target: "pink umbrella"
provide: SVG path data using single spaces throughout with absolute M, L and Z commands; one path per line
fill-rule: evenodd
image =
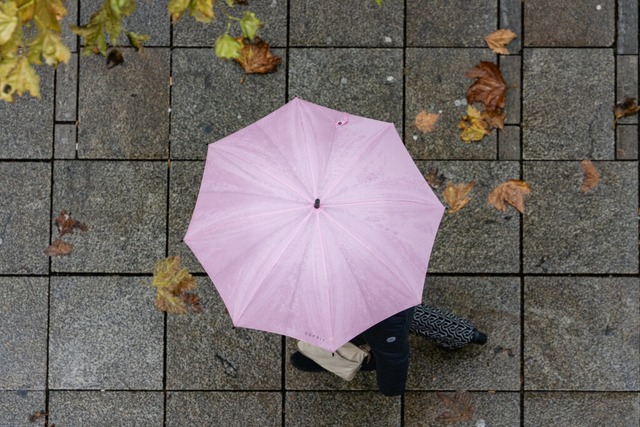
M 228 310 L 234 325 L 286 335 L 332 351 L 371 326 L 400 311 L 420 303 L 430 254 L 444 209 L 409 156 L 393 124 L 346 114 L 298 99 L 294 99 L 254 124 L 209 145 L 205 169 L 193 216 L 184 239 L 212 280 Z

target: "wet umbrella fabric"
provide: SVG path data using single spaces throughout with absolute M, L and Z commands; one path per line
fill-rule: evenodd
M 371 326 L 402 310 L 420 303 L 430 254 L 444 209 L 407 152 L 393 124 L 347 114 L 304 101 L 296 98 L 252 125 L 209 145 L 205 168 L 194 212 L 184 240 L 208 273 L 225 304 L 235 326 L 250 328 L 286 335 L 332 351 Z

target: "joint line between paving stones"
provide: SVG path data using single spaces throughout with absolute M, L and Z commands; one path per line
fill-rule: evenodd
M 525 425 L 525 365 L 524 367 L 525 360 L 524 353 L 525 349 L 524 340 L 525 339 L 524 332 L 525 323 L 524 314 L 524 304 L 525 306 L 524 294 L 524 215 L 520 215 L 519 220 L 519 243 L 520 307 L 520 384 L 519 391 L 520 423 L 521 427 Z M 519 87 L 519 106 L 520 108 L 518 121 L 519 129 L 519 144 L 520 148 L 519 159 L 520 178 L 524 181 L 524 151 L 523 132 L 524 102 L 524 67 L 525 37 L 524 24 L 525 20 L 524 11 L 524 3 L 521 3 L 520 10 L 520 25 L 519 32 L 521 36 Z

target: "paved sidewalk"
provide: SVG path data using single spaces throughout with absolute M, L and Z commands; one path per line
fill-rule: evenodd
M 284 60 L 275 74 L 246 77 L 238 65 L 217 60 L 211 47 L 225 20 L 209 28 L 186 18 L 173 27 L 166 13 L 166 1 L 141 0 L 129 28 L 153 37 L 141 56 L 125 46 L 125 65 L 107 69 L 104 58 L 79 56 L 76 38 L 65 35 L 75 52 L 69 65 L 42 70 L 42 101 L 24 98 L 0 108 L 0 426 L 370 426 L 439 426 L 436 418 L 447 409 L 436 393 L 468 390 L 477 404 L 472 419 L 458 426 L 640 426 L 640 287 L 638 237 L 638 116 L 626 118 L 613 128 L 613 104 L 638 95 L 638 0 L 386 0 L 381 8 L 372 0 L 250 1 L 250 9 L 268 25 L 261 34 Z M 362 373 L 349 384 L 331 376 L 296 372 L 287 360 L 295 341 L 266 333 L 233 328 L 211 283 L 182 241 L 195 202 L 208 143 L 252 123 L 295 96 L 352 113 L 395 123 L 416 163 L 424 173 L 436 167 L 450 182 L 478 181 L 467 207 L 442 219 L 423 299 L 471 320 L 491 337 L 488 345 L 448 352 L 413 336 L 408 391 L 403 397 L 387 398 L 377 392 L 374 373 Z M 498 63 L 508 84 L 507 126 L 478 143 L 461 143 L 457 123 L 467 110 L 461 102 L 471 81 L 463 73 L 482 59 Z M 199 282 L 203 313 L 180 317 L 156 312 L 149 283 L 156 260 L 178 254 Z M 533 188 L 523 215 L 511 208 L 503 214 L 485 202 L 495 185 L 512 178 L 526 180 Z M 75 246 L 71 256 L 48 259 L 42 251 L 58 234 L 52 221 L 62 208 L 89 225 L 89 232 L 64 236 Z M 497 57 L 485 44 L 484 37 L 498 28 L 509 28 L 519 35 L 508 47 L 511 55 Z M 592 159 L 603 179 L 591 193 L 580 192 L 583 159 Z M 424 134 L 415 129 L 414 118 L 420 110 L 442 112 L 435 132 Z M 67 1 L 71 21 L 84 23 L 99 0 Z M 33 423 L 27 418 L 41 409 L 50 415 Z

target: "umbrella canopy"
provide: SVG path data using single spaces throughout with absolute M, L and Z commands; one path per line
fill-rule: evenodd
M 428 185 L 406 150 L 393 124 L 347 114 L 294 98 L 287 104 L 246 128 L 209 145 L 205 168 L 193 216 L 184 239 L 212 280 L 228 310 L 234 325 L 286 335 L 332 351 L 371 326 L 400 311 L 420 303 L 430 254 L 444 208 Z

